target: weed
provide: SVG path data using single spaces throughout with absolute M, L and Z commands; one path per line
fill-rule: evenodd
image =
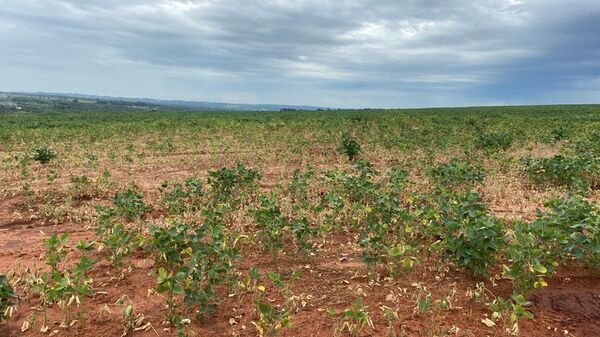
M 339 153 L 348 157 L 348 160 L 352 162 L 356 160 L 362 151 L 360 144 L 353 138 L 349 134 L 345 134 L 342 139 L 341 143 L 338 149 Z
M 56 157 L 56 153 L 47 147 L 43 146 L 41 146 L 33 149 L 33 160 L 45 165 L 46 164 L 50 163 L 50 161 Z
M 223 168 L 217 171 L 209 171 L 208 183 L 211 187 L 212 197 L 215 203 L 222 202 L 230 202 L 234 205 L 236 205 L 250 192 L 256 189 L 257 183 L 261 176 L 256 170 L 248 169 L 242 164 L 238 164 L 235 168 L 231 169 L 227 168 Z
M 123 193 L 116 194 L 113 200 L 115 208 L 117 214 L 125 217 L 126 219 L 131 220 L 139 219 L 141 217 L 149 210 L 149 207 L 144 203 L 143 198 L 143 194 L 130 189 Z

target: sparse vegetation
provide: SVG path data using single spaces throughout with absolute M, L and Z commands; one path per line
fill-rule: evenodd
M 446 110 L 279 112 L 267 114 L 255 113 L 79 113 L 0 114 L 0 185 L 1 227 L 0 252 L 3 258 L 0 279 L 0 309 L 7 328 L 36 336 L 56 334 L 97 335 L 99 321 L 110 335 L 129 335 L 154 329 L 164 336 L 237 335 L 407 336 L 418 326 L 424 336 L 529 334 L 541 324 L 564 330 L 537 313 L 547 309 L 533 299 L 547 290 L 596 285 L 600 260 L 600 212 L 598 208 L 598 185 L 597 106 L 477 108 Z M 571 326 L 576 337 L 585 322 L 578 321 Z M 100 312 L 101 319 L 85 319 Z

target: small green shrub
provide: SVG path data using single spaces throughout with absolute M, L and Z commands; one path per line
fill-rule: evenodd
M 362 151 L 360 144 L 353 138 L 349 135 L 345 134 L 343 137 L 340 145 L 338 149 L 339 153 L 347 156 L 350 161 L 355 161 L 358 157 Z
M 237 258 L 237 251 L 223 225 L 207 222 L 199 226 L 183 223 L 178 223 L 168 226 L 155 225 L 150 228 L 151 237 L 147 248 L 155 258 L 155 276 L 157 284 L 157 292 L 166 294 L 168 311 L 166 319 L 176 326 L 179 332 L 185 330 L 185 322 L 190 320 L 185 318 L 183 310 L 180 306 L 179 296 L 183 297 L 183 301 L 188 308 L 198 308 L 194 311 L 199 317 L 215 309 L 219 299 L 217 292 L 217 286 L 230 280 L 230 273 L 233 266 L 233 260 Z
M 408 184 L 408 178 L 411 174 L 409 172 L 403 169 L 396 168 L 392 168 L 387 172 L 387 177 L 389 184 L 390 189 L 394 192 L 399 193 L 403 191 Z
M 134 227 L 130 230 L 126 229 L 122 224 L 115 224 L 106 228 L 105 228 L 102 234 L 100 242 L 101 243 L 101 247 L 106 248 L 109 254 L 107 258 L 115 267 L 120 267 L 125 257 L 132 253 L 140 244 L 138 237 L 138 231 Z
M 381 189 L 382 185 L 374 180 L 380 173 L 376 171 L 372 164 L 364 160 L 360 159 L 356 161 L 354 167 L 357 174 L 348 174 L 344 171 L 340 178 L 345 196 L 351 201 L 363 204 L 369 204 L 376 196 L 378 191 Z
M 301 208 L 307 204 L 308 200 L 308 189 L 311 181 L 315 174 L 316 173 L 310 168 L 304 173 L 299 169 L 294 170 L 293 174 L 292 179 L 288 186 L 288 192 L 294 204 L 294 208 L 297 209 Z

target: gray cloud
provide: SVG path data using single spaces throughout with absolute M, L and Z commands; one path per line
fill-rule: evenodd
M 316 104 L 332 106 L 369 106 L 376 107 L 486 104 L 501 103 L 600 102 L 600 2 L 589 0 L 485 0 L 481 1 L 389 0 L 375 1 L 361 0 L 336 1 L 314 0 L 256 0 L 238 1 L 216 0 L 181 1 L 167 0 L 17 0 L 4 2 L 0 8 L 0 90 L 30 90 L 63 91 L 116 95 L 258 103 L 263 102 Z

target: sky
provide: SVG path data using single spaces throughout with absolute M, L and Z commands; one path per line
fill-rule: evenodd
M 332 107 L 374 108 L 567 103 L 600 103 L 600 0 L 590 0 L 242 0 L 0 0 L 0 91 L 40 91 L 239 103 L 305 104 Z

